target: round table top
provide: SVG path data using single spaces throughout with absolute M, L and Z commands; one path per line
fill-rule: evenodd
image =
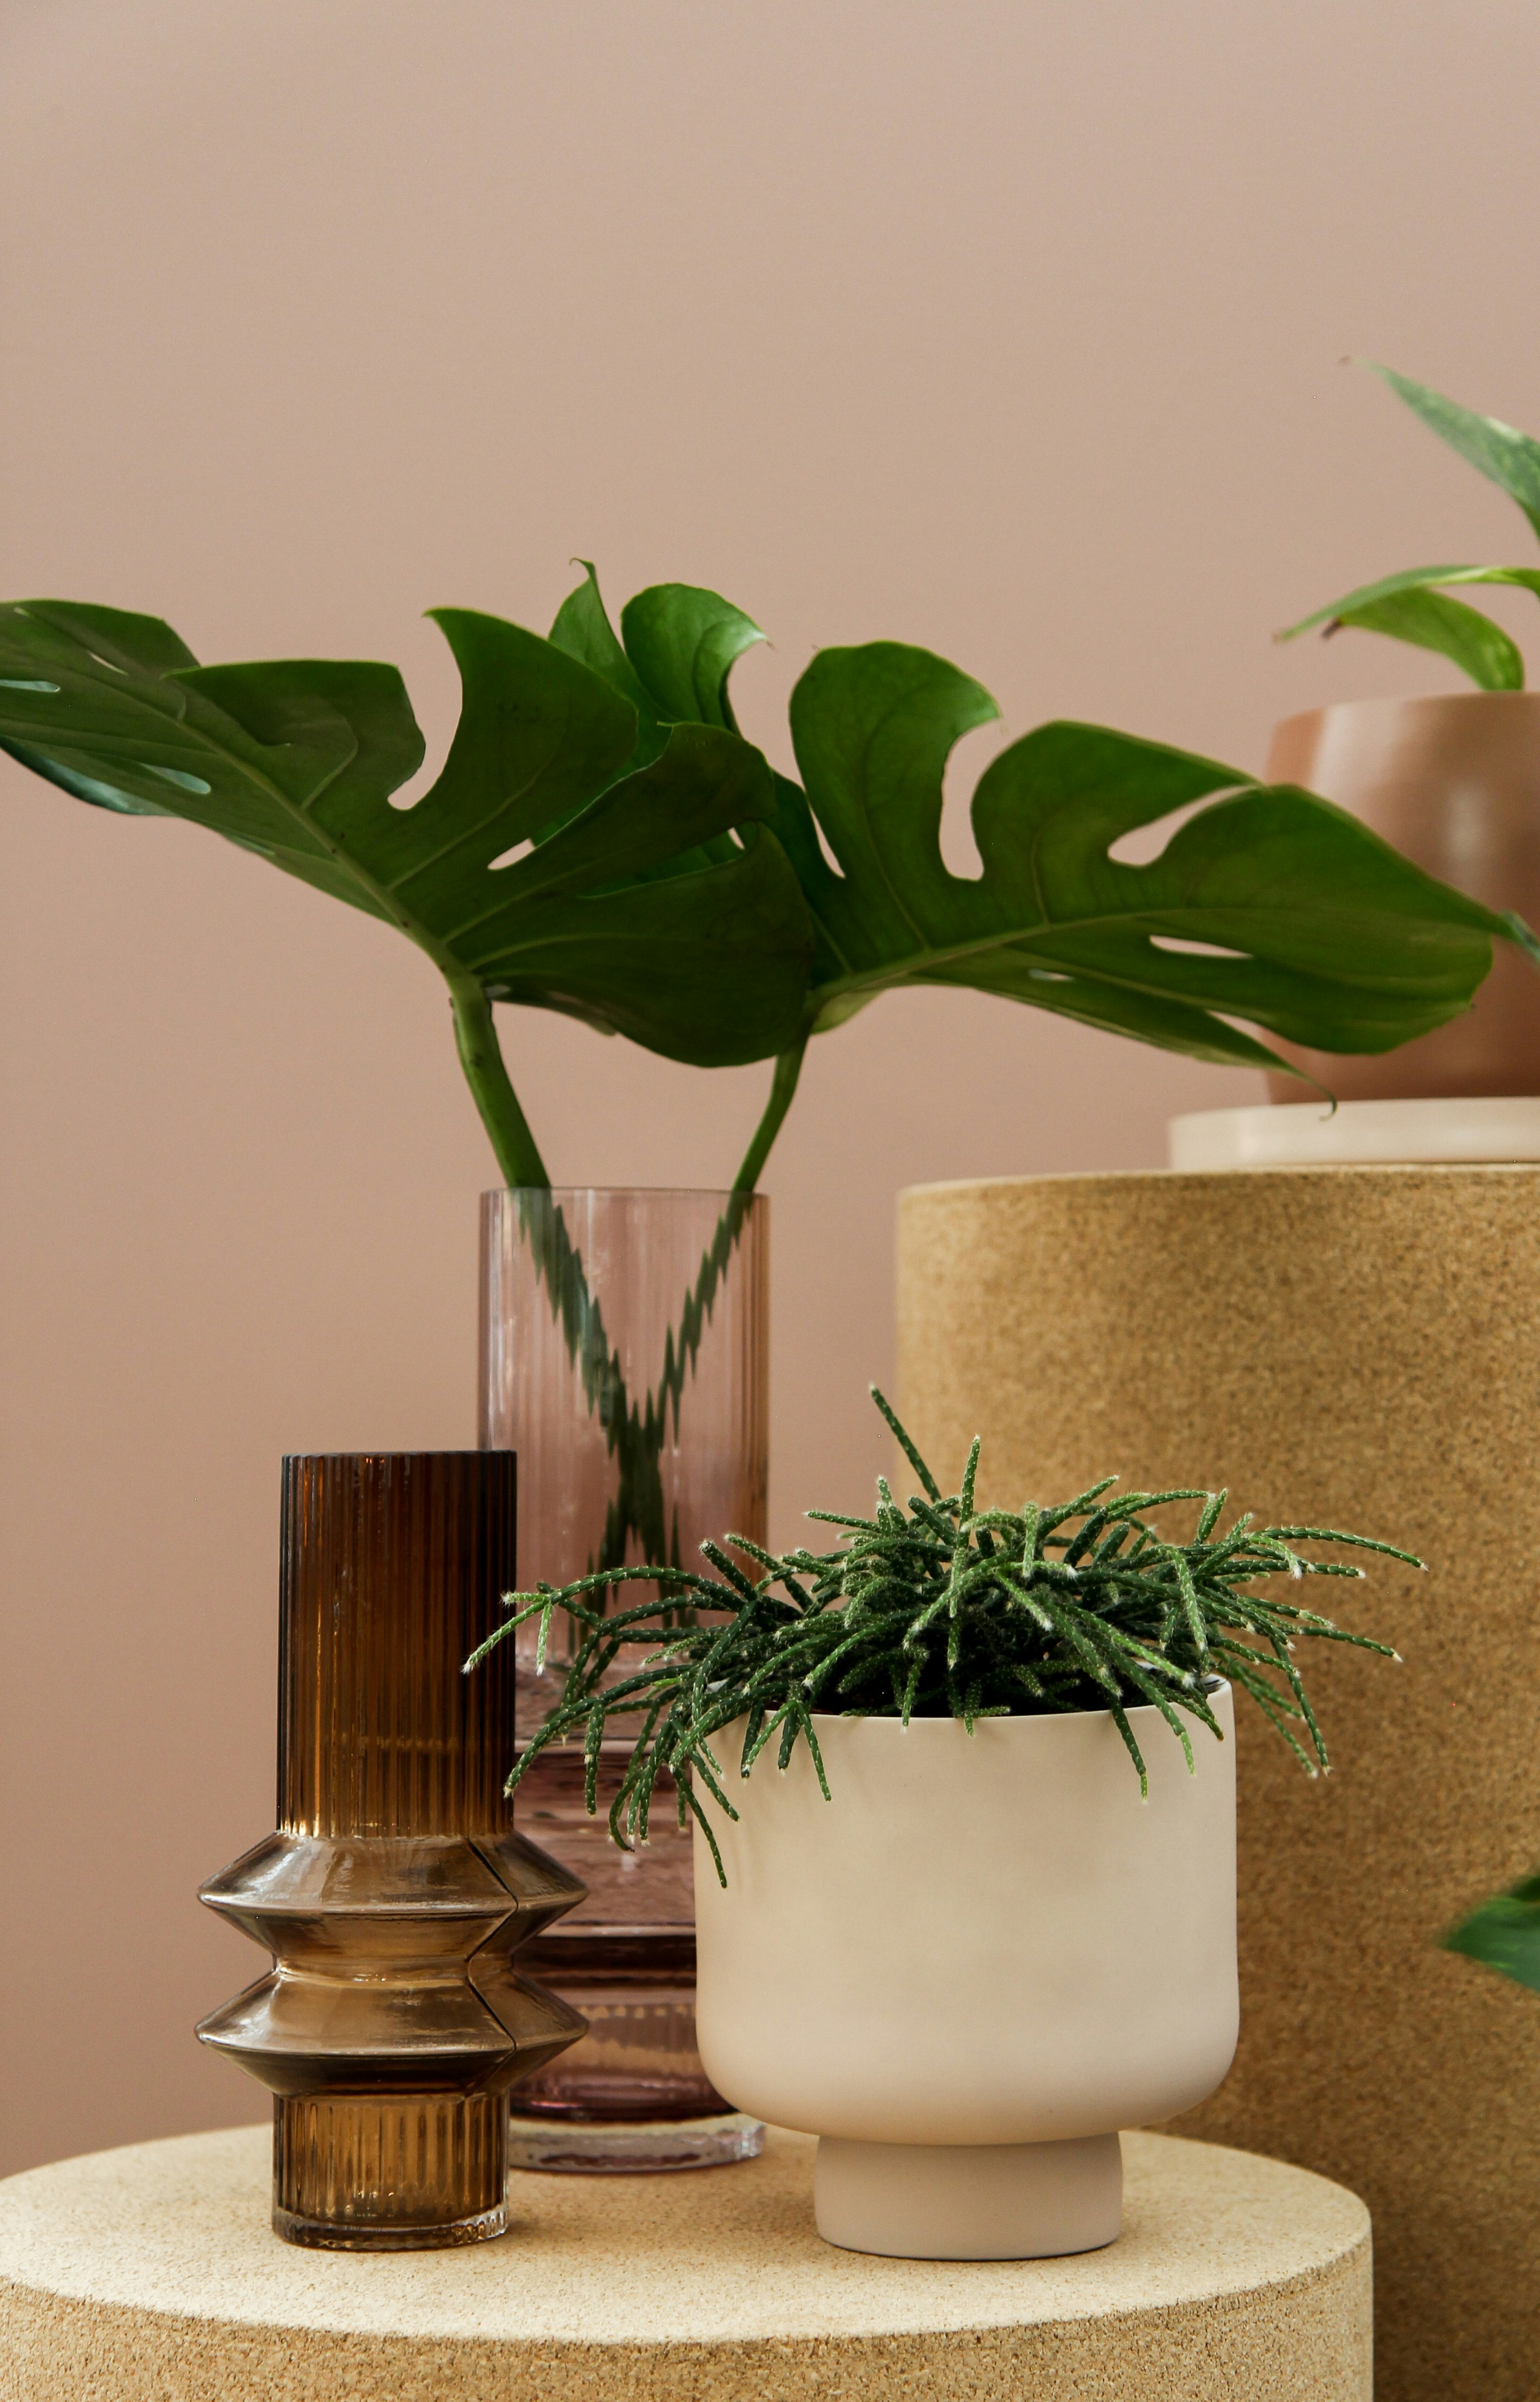
M 1031 2361 L 1034 2395 L 1367 2396 L 1369 2220 L 1357 2198 L 1314 2174 L 1232 2150 L 1148 2133 L 1125 2135 L 1125 2231 L 1107 2250 L 1066 2259 L 1019 2263 L 914 2263 L 855 2255 L 823 2243 L 812 2224 L 812 2140 L 772 2131 L 760 2160 L 686 2174 L 603 2177 L 515 2174 L 507 2236 L 455 2251 L 358 2255 L 293 2248 L 271 2233 L 269 2130 L 243 2127 L 85 2156 L 0 2183 L 0 2327 L 21 2373 L 6 2395 L 175 2395 L 183 2402 L 241 2393 L 285 2397 L 469 2395 L 712 2396 L 827 2392 L 894 2395 L 914 2373 L 933 2397 L 1015 2394 Z

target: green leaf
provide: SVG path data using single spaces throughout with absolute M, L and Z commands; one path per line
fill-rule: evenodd
M 1484 690 L 1523 689 L 1524 676 L 1522 656 L 1506 633 L 1483 614 L 1443 597 L 1433 588 L 1476 584 L 1515 585 L 1540 595 L 1540 571 L 1498 567 L 1437 566 L 1400 573 L 1358 588 L 1281 632 L 1278 639 L 1287 641 L 1317 626 L 1331 634 L 1343 625 L 1377 631 L 1449 656 Z
M 461 670 L 465 704 L 449 758 L 432 792 L 407 810 L 388 798 L 421 763 L 422 743 L 399 674 L 376 663 L 309 661 L 202 668 L 159 621 L 45 600 L 0 609 L 0 744 L 66 789 L 115 809 L 179 816 L 207 826 L 322 890 L 397 926 L 433 958 L 452 987 L 564 1012 L 695 1065 L 721 1065 L 777 1054 L 801 1021 L 812 938 L 795 877 L 765 824 L 775 805 L 769 771 L 759 753 L 728 733 L 698 725 L 674 726 L 654 760 L 626 774 L 638 742 L 638 710 L 611 682 L 553 644 L 495 618 L 453 610 L 437 614 Z M 530 851 L 508 865 L 492 864 L 526 842 Z
M 966 984 L 1220 1064 L 1270 1064 L 1275 1056 L 1232 1018 L 1330 1052 L 1382 1052 L 1460 1014 L 1490 968 L 1492 937 L 1517 939 L 1512 924 L 1423 874 L 1344 812 L 1290 787 L 1267 792 L 1233 769 L 1102 728 L 1048 725 L 1004 752 L 981 781 L 972 808 L 983 877 L 956 878 L 942 864 L 939 840 L 943 769 L 956 739 L 998 713 L 981 685 L 935 656 L 902 644 L 820 652 L 791 697 L 792 736 L 806 789 L 777 774 L 771 822 L 804 890 L 816 946 L 807 1019 L 825 1032 L 896 984 Z M 643 597 L 678 633 L 670 692 L 681 703 L 693 628 L 725 625 L 722 656 L 758 631 L 717 595 L 665 586 Z M 1178 833 L 1157 862 L 1134 868 L 1107 856 L 1121 835 L 1196 801 L 1225 794 Z M 1452 575 L 1540 585 L 1540 572 L 1454 569 Z M 626 662 L 639 670 L 632 605 L 624 617 Z M 714 663 L 703 687 L 731 714 Z
M 1343 811 L 1295 788 L 1260 788 L 1230 767 L 1104 728 L 1051 724 L 1010 746 L 981 779 L 971 808 L 983 875 L 958 878 L 943 865 L 939 842 L 945 758 L 959 734 L 995 713 L 981 687 L 931 654 L 888 643 L 819 653 L 791 697 L 792 732 L 809 801 L 841 872 L 820 877 L 807 897 L 817 923 L 847 965 L 812 993 L 816 1022 L 826 1027 L 878 991 L 909 983 L 955 984 L 988 990 L 1203 1058 L 1255 1066 L 1273 1055 L 1230 1021 L 1238 1018 L 1303 1044 L 1341 1052 L 1382 1052 L 1464 1010 L 1490 967 L 1492 937 L 1511 932 L 1506 920 L 1419 871 Z M 1153 863 L 1134 866 L 1108 855 L 1122 835 L 1207 798 Z
M 661 752 L 672 724 L 696 723 L 737 732 L 727 693 L 727 677 L 736 659 L 765 637 L 750 619 L 713 591 L 681 585 L 656 586 L 636 596 L 622 613 L 623 638 L 617 637 L 605 610 L 593 564 L 584 561 L 585 580 L 569 596 L 553 625 L 551 642 L 594 669 L 639 711 L 639 741 L 628 766 L 640 767 Z M 690 863 L 703 865 L 730 856 L 726 836 L 704 846 Z
M 1375 362 L 1367 363 L 1441 439 L 1519 504 L 1536 533 L 1540 535 L 1540 442 L 1501 421 L 1474 413 L 1425 386 Z
M 622 613 L 622 634 L 626 652 L 667 722 L 695 721 L 736 731 L 727 691 L 728 676 L 737 658 L 766 638 L 753 621 L 713 591 L 681 585 L 663 585 L 650 587 L 632 599 Z
M 1523 1985 L 1540 1993 L 1540 1875 L 1535 1875 L 1485 1902 L 1442 1938 L 1443 1948 L 1476 1960 Z
M 1483 691 L 1521 690 L 1524 684 L 1524 662 L 1516 645 L 1493 619 L 1462 603 L 1428 591 L 1408 591 L 1398 597 L 1341 613 L 1337 625 L 1378 632 L 1450 657 Z

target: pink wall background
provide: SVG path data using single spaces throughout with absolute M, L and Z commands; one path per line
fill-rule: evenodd
M 887 635 L 928 642 L 990 684 L 1014 734 L 1048 714 L 1084 714 L 1259 766 L 1272 719 L 1326 697 L 1440 687 L 1449 677 L 1368 637 L 1280 653 L 1269 629 L 1358 580 L 1419 559 L 1520 556 L 1521 522 L 1341 355 L 1380 355 L 1478 406 L 1540 427 L 1533 305 L 1540 19 L 1519 0 L 1133 0 L 782 1 L 557 0 L 7 0 L 0 9 L 1 451 L 7 468 L 0 590 L 94 599 L 165 614 L 204 658 L 340 652 L 402 663 L 438 765 L 452 727 L 456 682 L 426 606 L 473 604 L 543 628 L 584 553 L 614 600 L 670 575 L 717 585 L 773 633 L 736 684 L 747 726 L 785 765 L 784 696 L 817 644 Z M 191 2022 L 254 1971 L 254 1956 L 197 1910 L 195 1884 L 271 1824 L 277 1464 L 282 1449 L 458 1445 L 474 1440 L 475 1194 L 493 1178 L 433 971 L 395 937 L 193 830 L 91 813 L 0 760 L 5 1608 L 0 2166 L 262 2113 L 258 2092 L 192 2043 Z M 980 1000 L 931 993 L 888 1000 L 817 1046 L 766 1181 L 775 1198 L 774 1518 L 860 1498 L 883 1455 L 861 1392 L 889 1367 L 894 1192 L 932 1177 L 1160 1164 L 1170 1112 L 1260 1097 L 1259 1084 Z M 700 1076 L 529 1014 L 504 1027 L 511 1065 L 558 1180 L 725 1182 L 760 1105 L 766 1070 Z M 965 794 L 999 739 L 963 745 L 946 840 L 966 860 Z

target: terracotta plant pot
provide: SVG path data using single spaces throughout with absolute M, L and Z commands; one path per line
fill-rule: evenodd
M 1196 1774 L 1153 1707 L 1128 1712 L 1148 1771 L 1148 1802 L 1109 1713 L 957 1720 L 823 1718 L 816 1720 L 832 1797 L 824 1801 L 804 1744 L 781 1775 L 764 1754 L 746 1783 L 732 1773 L 742 1732 L 726 1731 L 718 1750 L 740 1819 L 734 1824 L 708 1801 L 728 1878 L 723 1890 L 696 1829 L 697 2034 L 711 2080 L 740 2109 L 819 2137 L 815 2211 L 824 2238 L 856 2251 L 924 2258 L 1023 2258 L 1093 2250 L 1118 2236 L 1122 2203 L 1119 2128 L 1165 2119 L 1210 2095 L 1227 2072 L 1236 2043 L 1235 1773 L 1230 1687 L 1212 1695 L 1225 1743 L 1193 1727 Z
M 1512 911 L 1540 926 L 1540 693 L 1466 694 L 1346 703 L 1290 717 L 1275 726 L 1266 766 L 1267 781 L 1299 783 L 1346 808 L 1420 866 L 1496 910 Z M 1275 1047 L 1341 1100 L 1540 1096 L 1540 977 L 1517 950 L 1503 943 L 1471 1012 L 1429 1035 L 1378 1056 L 1343 1056 L 1277 1042 Z M 1274 1073 L 1267 1080 L 1273 1101 L 1295 1104 L 1308 1096 L 1295 1078 Z

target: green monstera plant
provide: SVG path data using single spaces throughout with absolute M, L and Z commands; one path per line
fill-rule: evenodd
M 616 1460 L 620 1489 L 598 1568 L 624 1560 L 630 1537 L 661 1558 L 657 1451 L 751 1193 L 793 1095 L 806 1045 L 887 990 L 923 984 L 972 987 L 1185 1054 L 1231 1065 L 1277 1065 L 1263 1034 L 1337 1053 L 1386 1051 L 1463 1012 L 1490 968 L 1493 937 L 1530 940 L 1525 930 L 1423 874 L 1342 811 L 1296 788 L 1264 788 L 1233 768 L 1098 725 L 1049 724 L 1006 748 L 982 777 L 971 807 L 982 875 L 953 875 L 940 851 L 943 770 L 959 737 L 998 714 L 983 687 L 931 652 L 890 642 L 820 651 L 795 687 L 790 715 L 800 783 L 777 773 L 737 730 L 727 689 L 733 664 L 763 636 L 749 618 L 710 590 L 663 584 L 634 597 L 612 628 L 591 568 L 543 638 L 486 614 L 435 611 L 463 680 L 462 715 L 441 775 L 410 808 L 391 801 L 421 764 L 424 745 L 398 671 L 373 662 L 309 660 L 203 667 L 159 619 L 77 603 L 38 600 L 0 608 L 0 746 L 82 801 L 118 812 L 187 819 L 398 930 L 433 960 L 447 989 L 461 1059 L 504 1180 L 521 1190 L 536 1261 Z M 771 1093 L 653 1392 L 629 1394 L 566 1227 L 500 1047 L 492 1009 L 500 1001 L 559 1011 L 694 1068 L 773 1060 Z M 1120 838 L 1200 803 L 1154 860 L 1134 865 L 1113 856 Z
M 1280 633 L 1285 642 L 1318 627 L 1328 636 L 1346 627 L 1375 631 L 1447 656 L 1484 691 L 1519 690 L 1525 686 L 1524 660 L 1516 643 L 1492 619 L 1450 594 L 1454 590 L 1478 585 L 1519 587 L 1540 598 L 1540 567 L 1437 565 L 1401 572 L 1359 587 Z M 1493 418 L 1478 415 L 1387 367 L 1374 370 L 1440 438 L 1517 503 L 1535 535 L 1540 535 L 1540 441 Z
M 921 984 L 968 985 L 1196 1056 L 1238 1066 L 1278 1064 L 1251 1027 L 1319 1049 L 1378 1053 L 1427 1031 L 1465 1008 L 1513 924 L 1421 873 L 1342 812 L 1297 789 L 1262 787 L 1234 768 L 1095 725 L 1049 724 L 1004 750 L 981 779 L 971 808 L 983 875 L 952 875 L 939 849 L 944 767 L 958 737 L 998 714 L 983 687 L 930 652 L 889 642 L 819 652 L 791 696 L 791 735 L 802 783 L 776 774 L 736 730 L 728 674 L 761 629 L 715 593 L 676 585 L 641 592 L 612 628 L 590 570 L 545 639 L 476 612 L 435 611 L 463 679 L 463 714 L 441 776 L 408 809 L 390 802 L 420 764 L 424 746 L 398 671 L 372 662 L 300 661 L 204 667 L 160 620 L 82 604 L 34 600 L 0 610 L 0 745 L 77 798 L 117 811 L 188 819 L 398 929 L 434 962 L 448 989 L 461 1056 L 503 1176 L 523 1187 L 550 1180 L 502 1058 L 491 1010 L 500 1001 L 561 1011 L 694 1067 L 775 1060 L 771 1100 L 736 1183 L 750 1190 L 791 1099 L 805 1044 L 890 988 Z M 1202 801 L 1155 861 L 1130 865 L 1110 855 L 1121 836 Z

